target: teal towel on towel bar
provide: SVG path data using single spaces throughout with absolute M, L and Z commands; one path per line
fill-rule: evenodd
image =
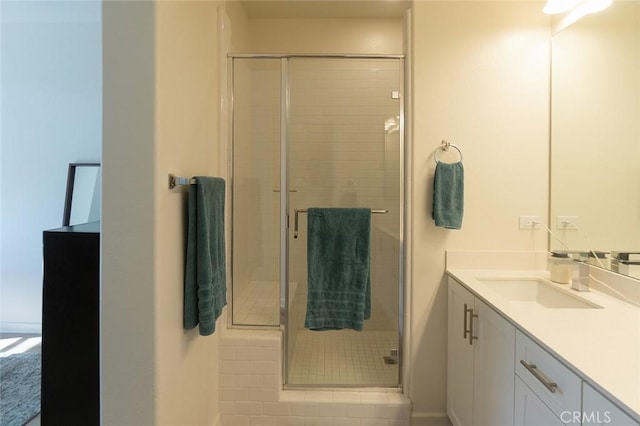
M 184 329 L 191 329 L 199 324 L 199 333 L 206 336 L 212 334 L 215 330 L 215 323 L 226 303 L 225 227 L 224 223 L 225 205 L 225 182 L 222 178 L 206 177 L 195 177 L 195 183 L 189 186 L 187 251 L 185 272 L 184 295 Z
M 433 208 L 432 215 L 436 226 L 452 229 L 461 229 L 464 206 L 464 171 L 462 162 L 452 163 L 437 162 L 434 178 Z
M 371 317 L 370 251 L 370 236 L 371 208 L 309 208 L 307 212 L 308 220 L 308 242 L 307 246 L 308 280 L 307 310 L 304 326 L 312 330 L 353 329 L 359 331 L 363 331 L 363 321 Z

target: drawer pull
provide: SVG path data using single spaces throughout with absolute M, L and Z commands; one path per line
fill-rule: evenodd
M 552 393 L 555 393 L 558 387 L 556 383 L 548 381 L 536 368 L 536 365 L 532 364 L 529 364 L 523 360 L 520 360 L 520 363 L 535 377 Z

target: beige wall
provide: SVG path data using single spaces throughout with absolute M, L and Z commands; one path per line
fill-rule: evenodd
M 249 41 L 248 28 L 249 23 L 242 5 L 237 1 L 232 0 L 225 2 L 224 11 L 225 9 L 225 21 L 228 25 L 229 35 L 229 52 L 246 52 Z
M 336 54 L 351 53 L 374 54 L 397 54 L 402 52 L 402 19 L 252 19 L 248 28 L 249 40 L 246 52 L 238 51 L 233 53 L 293 53 Z
M 103 423 L 120 425 L 183 424 L 214 424 L 218 414 L 218 333 L 208 337 L 199 336 L 197 329 L 185 332 L 182 327 L 186 197 L 186 187 L 170 191 L 167 187 L 168 172 L 183 176 L 216 175 L 218 125 L 217 2 L 105 2 L 103 8 L 104 54 L 104 134 L 103 157 L 104 176 L 102 310 L 102 357 Z
M 539 3 L 487 2 L 415 2 L 413 10 L 412 55 L 413 97 L 411 179 L 412 189 L 410 196 L 412 220 L 410 237 L 412 253 L 411 289 L 409 294 L 411 359 L 409 393 L 413 402 L 415 424 L 444 415 L 446 404 L 446 292 L 444 274 L 445 250 L 513 250 L 546 249 L 547 237 L 544 231 L 522 231 L 518 229 L 518 215 L 546 215 L 548 208 L 549 22 L 541 12 Z M 465 171 L 465 210 L 462 230 L 454 231 L 435 227 L 430 215 L 434 166 L 433 153 L 443 138 L 458 145 L 463 150 Z
M 167 190 L 166 179 L 169 172 L 182 176 L 206 175 L 218 176 L 217 161 L 219 79 L 217 49 L 217 2 L 172 2 L 162 1 L 156 3 L 155 37 L 156 67 L 155 102 L 155 241 L 155 350 L 157 363 L 156 378 L 156 406 L 157 424 L 212 425 L 218 413 L 218 352 L 220 329 L 212 336 L 200 337 L 197 328 L 187 331 L 182 329 L 184 260 L 187 188 L 171 191 Z M 218 322 L 218 327 L 225 327 L 224 323 Z

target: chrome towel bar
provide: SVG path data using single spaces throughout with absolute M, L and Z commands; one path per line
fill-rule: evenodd
M 195 184 L 195 179 L 192 179 L 184 177 L 179 177 L 169 173 L 168 178 L 168 187 L 169 189 L 173 189 L 177 186 Z
M 294 239 L 298 239 L 298 233 L 299 223 L 298 214 L 301 213 L 307 213 L 308 209 L 294 209 L 295 214 L 294 225 Z M 373 214 L 384 214 L 388 213 L 388 209 L 372 209 L 371 212 Z

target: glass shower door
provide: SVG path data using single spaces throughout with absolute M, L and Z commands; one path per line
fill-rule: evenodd
M 281 92 L 281 60 L 276 59 L 233 58 L 233 139 L 232 242 L 232 325 L 255 326 L 278 326 L 279 320 L 280 205 L 280 126 Z
M 294 231 L 290 228 L 288 269 L 289 279 L 285 380 L 287 385 L 324 386 L 397 386 L 399 382 L 398 356 L 399 346 L 399 290 L 401 275 L 402 164 L 402 145 L 400 128 L 402 79 L 402 61 L 396 59 L 315 58 L 290 58 L 288 63 L 289 106 L 288 111 L 288 174 L 290 227 L 294 226 L 295 209 L 307 209 L 311 207 L 362 207 L 385 210 L 386 214 L 373 214 L 371 220 L 371 318 L 364 323 L 364 331 L 345 330 L 313 331 L 304 328 L 307 298 L 307 214 L 298 214 L 299 238 L 293 238 Z

